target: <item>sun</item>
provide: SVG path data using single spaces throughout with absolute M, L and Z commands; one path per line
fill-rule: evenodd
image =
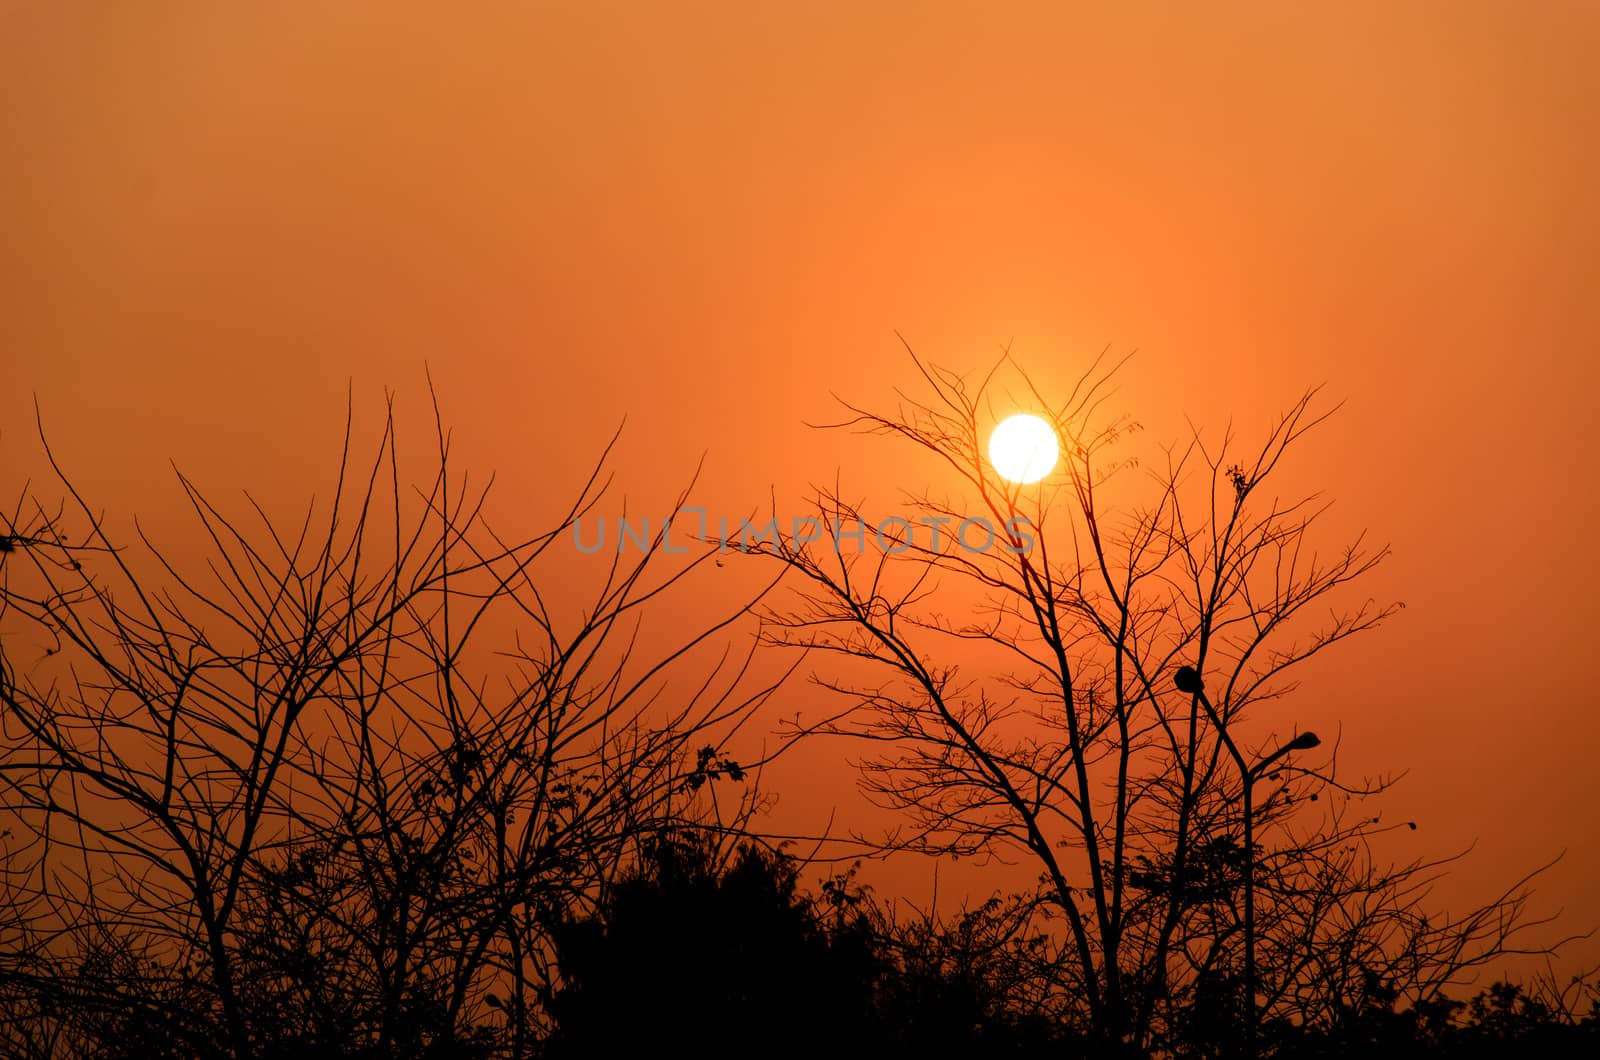
M 1059 453 L 1057 437 L 1051 425 L 1042 417 L 1031 414 L 1015 414 L 1000 423 L 991 434 L 989 445 L 990 462 L 1001 477 L 1015 483 L 1028 484 L 1042 480 L 1055 466 Z

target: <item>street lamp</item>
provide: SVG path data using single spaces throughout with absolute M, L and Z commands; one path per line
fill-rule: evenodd
M 1243 788 L 1245 883 L 1244 935 L 1245 939 L 1245 985 L 1247 1004 L 1247 1028 L 1250 1054 L 1254 1054 L 1257 1037 L 1254 896 L 1253 786 L 1269 766 L 1290 752 L 1315 748 L 1322 742 L 1314 732 L 1303 732 L 1249 767 L 1205 693 L 1202 679 L 1196 669 L 1187 665 L 1179 668 L 1174 675 L 1174 683 L 1179 691 L 1192 695 L 1201 703 L 1240 772 Z

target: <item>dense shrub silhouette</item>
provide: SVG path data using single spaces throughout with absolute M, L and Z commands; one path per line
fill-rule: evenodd
M 1320 1060 L 1346 1056 L 1431 1057 L 1452 1060 L 1488 1060 L 1501 1057 L 1591 1057 L 1600 1051 L 1600 1023 L 1593 1008 L 1586 1016 L 1575 1018 L 1551 999 L 1528 992 L 1522 985 L 1499 981 L 1464 1002 L 1443 997 L 1421 1005 L 1397 1010 L 1395 990 L 1374 980 L 1365 1005 L 1348 1010 L 1334 1026 L 1324 1029 L 1276 1027 L 1273 1055 L 1298 1060 Z
M 726 865 L 717 864 L 708 846 L 683 838 L 665 838 L 654 844 L 645 865 L 614 888 L 598 915 L 569 923 L 556 935 L 558 960 L 566 982 L 550 1003 L 558 1029 L 549 1044 L 549 1056 L 627 1055 L 638 1050 L 707 1048 L 778 1056 L 809 1055 L 869 1037 L 877 959 L 864 932 L 825 932 L 809 904 L 796 894 L 796 868 L 781 856 L 753 846 L 741 847 Z
M 548 1057 L 623 1055 L 639 1050 L 730 1049 L 766 1056 L 869 1055 L 875 1056 L 1032 1055 L 1073 1056 L 1048 1020 L 1014 1020 L 973 962 L 950 962 L 949 935 L 907 933 L 899 940 L 868 902 L 852 909 L 827 887 L 817 900 L 798 891 L 799 865 L 785 855 L 747 843 L 721 862 L 708 844 L 680 836 L 656 842 L 641 868 L 617 885 L 596 915 L 567 923 L 556 935 L 557 958 L 566 980 L 549 1005 L 558 1028 L 547 1044 Z

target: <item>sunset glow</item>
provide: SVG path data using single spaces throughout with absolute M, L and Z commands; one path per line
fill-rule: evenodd
M 1188 1057 L 1593 1055 L 1600 1031 L 1600 487 L 1600 135 L 1600 1 L 1307 4 L 609 2 L 10 4 L 0 11 L 0 813 L 0 1056 L 564 1060 L 661 1053 L 663 1028 L 710 1028 L 757 1060 L 826 1055 Z

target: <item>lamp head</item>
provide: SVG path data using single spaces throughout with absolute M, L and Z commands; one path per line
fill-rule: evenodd
M 1319 737 L 1313 732 L 1307 731 L 1296 736 L 1288 745 L 1293 750 L 1307 750 L 1319 746 L 1321 742 Z

